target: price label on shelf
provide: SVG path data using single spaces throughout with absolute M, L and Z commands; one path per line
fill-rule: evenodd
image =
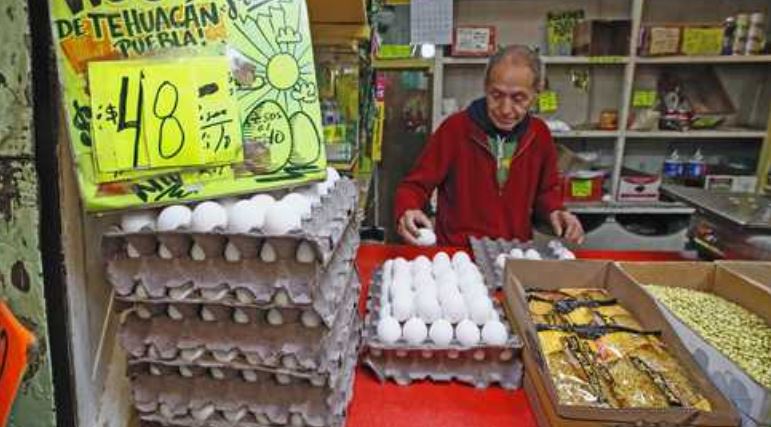
M 584 180 L 576 179 L 571 182 L 571 195 L 576 198 L 586 198 L 591 196 L 593 187 L 593 180 Z
M 556 112 L 559 106 L 559 101 L 557 93 L 554 91 L 547 90 L 542 92 L 541 93 L 538 98 L 538 105 L 540 113 L 549 113 Z
M 633 98 L 632 103 L 634 108 L 650 108 L 654 106 L 657 98 L 656 90 L 635 90 L 633 93 Z
M 126 175 L 150 169 L 191 167 L 236 162 L 242 157 L 240 128 L 237 118 L 238 110 L 230 92 L 228 78 L 229 70 L 226 58 L 204 58 L 188 58 L 185 62 L 177 60 L 119 61 L 94 62 L 89 65 L 89 83 L 93 116 L 94 155 L 99 174 L 131 171 Z

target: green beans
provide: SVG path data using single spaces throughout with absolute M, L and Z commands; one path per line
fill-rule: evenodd
M 762 318 L 738 305 L 712 294 L 684 288 L 650 285 L 645 288 L 666 306 L 681 320 L 708 342 L 743 369 L 746 373 L 766 388 L 771 388 L 771 328 Z

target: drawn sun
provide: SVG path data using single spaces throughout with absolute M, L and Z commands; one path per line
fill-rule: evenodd
M 241 72 L 235 72 L 239 104 L 246 120 L 244 136 L 260 140 L 275 138 L 270 144 L 272 169 L 277 170 L 289 164 L 302 167 L 314 164 L 322 155 L 323 145 L 319 131 L 320 123 L 320 109 L 318 97 L 311 40 L 306 31 L 308 19 L 304 1 L 273 0 L 256 8 L 242 11 L 232 24 L 231 35 L 236 41 L 237 57 L 241 62 Z M 256 120 L 264 121 L 266 116 L 274 117 L 267 127 L 264 123 L 258 128 L 250 128 L 249 124 Z M 286 133 L 284 140 L 276 132 Z M 282 146 L 280 140 L 289 142 Z

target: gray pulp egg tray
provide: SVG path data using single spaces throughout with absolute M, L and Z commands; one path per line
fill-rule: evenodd
M 163 259 L 154 254 L 137 258 L 128 258 L 119 240 L 109 239 L 105 245 L 107 261 L 107 278 L 115 289 L 116 299 L 120 301 L 171 304 L 215 304 L 233 307 L 251 307 L 266 308 L 291 306 L 302 308 L 313 308 L 327 326 L 333 322 L 339 298 L 348 282 L 340 279 L 350 274 L 360 241 L 356 217 L 350 217 L 342 235 L 336 240 L 334 249 L 325 265 L 299 263 L 295 261 L 294 252 L 297 242 L 281 247 L 289 251 L 279 252 L 279 257 L 275 262 L 267 263 L 257 258 L 248 258 L 235 262 L 230 262 L 221 257 L 197 261 L 187 258 Z
M 358 340 L 351 340 L 340 363 L 340 375 L 333 377 L 329 383 L 315 383 L 307 379 L 300 379 L 287 376 L 282 378 L 272 373 L 249 371 L 252 375 L 246 376 L 242 370 L 229 368 L 214 370 L 210 368 L 195 367 L 189 368 L 184 377 L 178 367 L 146 364 L 134 365 L 129 368 L 132 384 L 134 404 L 142 420 L 152 425 L 158 425 L 230 427 L 235 425 L 248 427 L 272 425 L 279 426 L 343 426 L 347 407 L 352 395 L 354 374 L 358 350 Z M 359 337 L 361 323 L 355 315 L 351 326 L 352 336 Z
M 504 271 L 496 266 L 496 260 L 499 254 L 508 253 L 513 249 L 518 248 L 524 251 L 528 249 L 536 249 L 544 260 L 554 260 L 558 259 L 549 248 L 529 242 L 524 243 L 516 240 L 492 239 L 488 237 L 479 238 L 471 237 L 469 239 L 474 257 L 474 261 L 479 267 L 488 288 L 495 290 L 502 289 L 503 283 L 503 275 Z
M 378 314 L 380 310 L 380 297 L 382 290 L 382 268 L 374 275 L 367 301 L 367 310 L 363 333 L 363 361 L 381 380 L 392 379 L 399 384 L 406 385 L 414 381 L 426 379 L 436 381 L 456 381 L 469 384 L 479 388 L 486 388 L 496 383 L 507 389 L 518 389 L 522 384 L 523 367 L 520 357 L 523 342 L 510 328 L 509 322 L 505 321 L 505 314 L 496 301 L 496 309 L 509 333 L 509 340 L 504 346 L 493 346 L 482 344 L 470 347 L 464 346 L 455 339 L 445 348 L 429 342 L 418 345 L 412 345 L 400 340 L 393 344 L 381 343 L 377 332 Z
M 210 307 L 211 321 L 202 320 L 192 304 L 185 308 L 189 311 L 179 310 L 183 317 L 179 320 L 174 320 L 162 309 L 158 310 L 148 319 L 141 319 L 133 308 L 124 312 L 119 336 L 121 344 L 132 359 L 132 363 L 155 363 L 167 365 L 195 365 L 209 367 L 227 367 L 289 374 L 296 377 L 315 378 L 319 376 L 335 377 L 340 371 L 340 360 L 346 349 L 359 340 L 359 333 L 355 329 L 360 285 L 352 269 L 346 290 L 337 303 L 338 310 L 331 326 L 307 327 L 300 322 L 297 315 L 291 319 L 291 309 L 287 309 L 286 322 L 280 325 L 269 325 L 266 320 L 267 310 L 259 309 L 241 310 L 249 319 L 248 323 L 237 323 L 232 320 L 232 307 Z
M 105 233 L 102 240 L 103 252 L 110 263 L 120 262 L 127 258 L 127 248 L 130 243 L 143 258 L 157 258 L 160 245 L 164 245 L 175 259 L 190 259 L 190 250 L 194 242 L 200 246 L 207 259 L 224 259 L 225 246 L 229 241 L 238 248 L 243 259 L 259 258 L 259 251 L 264 242 L 268 241 L 273 245 L 280 259 L 295 265 L 291 268 L 309 268 L 295 260 L 295 250 L 301 241 L 308 241 L 314 249 L 317 259 L 312 268 L 320 269 L 328 264 L 348 225 L 357 214 L 358 193 L 356 184 L 351 179 L 341 178 L 319 204 L 315 205 L 311 213 L 302 220 L 301 228 L 282 235 L 273 235 L 260 232 L 240 233 L 232 233 L 225 230 L 215 230 L 211 232 L 195 232 L 183 229 L 174 231 L 158 232 L 150 230 L 144 230 L 136 232 L 112 231 Z

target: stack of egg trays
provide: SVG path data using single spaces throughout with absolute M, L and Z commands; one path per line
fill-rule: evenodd
M 426 379 L 437 381 L 456 381 L 472 385 L 478 388 L 486 388 L 496 383 L 507 389 L 516 389 L 521 386 L 523 371 L 521 356 L 522 343 L 518 335 L 513 333 L 508 322 L 503 322 L 509 333 L 509 339 L 504 346 L 493 346 L 482 344 L 470 347 L 463 346 L 455 338 L 448 347 L 441 347 L 429 341 L 417 346 L 406 343 L 401 339 L 391 345 L 380 341 L 377 331 L 380 310 L 382 287 L 382 268 L 374 275 L 367 301 L 367 307 L 363 335 L 364 344 L 363 361 L 381 380 L 392 379 L 400 385 L 407 385 L 414 381 Z M 501 319 L 505 318 L 503 310 L 496 301 L 496 309 Z
M 341 425 L 350 395 L 361 326 L 356 313 L 360 286 L 352 265 L 359 242 L 355 187 L 351 181 L 342 178 L 302 224 L 302 229 L 284 236 L 270 236 L 258 233 L 235 235 L 222 232 L 194 233 L 184 231 L 165 233 L 131 233 L 111 232 L 103 237 L 103 253 L 107 261 L 108 279 L 115 289 L 122 320 L 120 339 L 130 356 L 135 402 L 143 419 L 161 422 L 165 425 L 217 425 L 219 421 L 232 426 L 230 419 L 241 418 L 237 425 L 263 424 L 282 425 L 288 422 L 317 426 Z M 208 381 L 219 381 L 246 392 L 247 409 L 228 406 L 230 400 L 239 398 L 228 393 L 225 399 L 214 396 L 202 404 L 202 395 L 190 396 L 187 402 L 173 388 L 213 390 Z M 317 260 L 308 264 L 297 261 L 295 253 L 302 242 L 311 243 Z M 278 260 L 264 264 L 258 259 L 259 247 L 269 241 L 276 250 Z M 229 263 L 223 255 L 226 240 L 240 248 L 242 260 Z M 282 401 L 254 402 L 286 391 L 297 399 L 293 404 L 281 406 Z M 193 261 L 188 254 L 193 241 L 202 247 L 206 255 L 205 261 Z M 326 395 L 323 399 L 297 395 L 299 391 L 282 388 L 271 392 L 264 387 L 285 387 L 287 380 L 297 390 Z M 269 310 L 280 314 L 286 323 L 269 327 L 264 320 Z M 161 242 L 172 252 L 173 259 L 161 259 L 156 252 Z M 254 379 L 274 378 L 256 394 Z M 309 311 L 317 314 L 311 328 L 302 319 Z M 239 376 L 253 388 L 222 380 Z M 127 257 L 129 243 L 139 250 L 139 258 Z M 208 322 L 199 318 L 205 311 Z M 195 373 L 209 373 L 199 379 Z M 178 372 L 173 378 L 163 374 Z M 237 311 L 240 323 L 235 321 Z
M 496 259 L 501 254 L 507 254 L 513 249 L 518 248 L 524 251 L 531 249 L 536 249 L 544 260 L 553 259 L 558 259 L 549 248 L 542 246 L 538 246 L 531 242 L 524 243 L 516 240 L 492 239 L 488 237 L 478 238 L 470 237 L 470 243 L 473 253 L 475 262 L 479 267 L 488 288 L 492 290 L 502 290 L 504 270 L 496 266 Z
M 352 396 L 354 372 L 357 359 L 361 325 L 354 302 L 345 301 L 332 343 L 338 355 L 330 364 L 327 372 L 295 370 L 284 367 L 272 368 L 250 363 L 239 357 L 229 362 L 222 362 L 215 359 L 196 361 L 191 365 L 179 360 L 133 359 L 129 366 L 134 402 L 141 420 L 166 425 L 193 426 L 203 425 L 210 426 L 311 426 L 316 427 L 344 425 L 346 407 Z M 359 286 L 355 277 L 348 288 L 357 292 L 347 292 L 352 297 L 358 297 Z M 212 328 L 223 333 L 234 325 L 218 322 Z M 284 335 L 293 333 L 284 330 Z

